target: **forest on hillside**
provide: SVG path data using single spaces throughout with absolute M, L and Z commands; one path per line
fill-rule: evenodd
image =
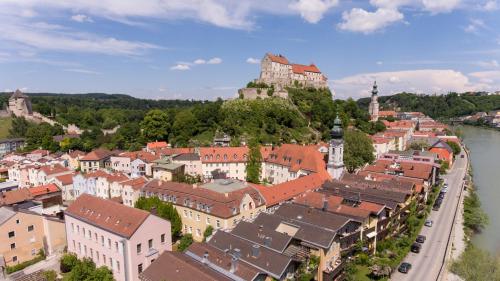
M 431 117 L 436 119 L 458 117 L 473 114 L 477 112 L 485 112 L 500 109 L 500 95 L 484 95 L 480 93 L 467 93 L 463 94 L 451 93 L 444 95 L 420 95 L 409 93 L 400 93 L 390 96 L 380 96 L 378 99 L 382 110 L 393 110 L 398 109 L 401 111 L 417 111 L 422 112 Z M 358 104 L 362 109 L 367 109 L 371 98 L 358 99 Z

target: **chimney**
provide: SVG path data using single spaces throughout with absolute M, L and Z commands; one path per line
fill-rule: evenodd
M 322 209 L 323 211 L 327 211 L 328 209 L 328 201 L 326 197 L 324 197 L 323 200 L 323 204 Z
M 237 264 L 238 258 L 235 256 L 234 255 L 231 259 L 231 263 L 230 272 L 233 273 L 237 270 Z
M 208 262 L 208 258 L 209 256 L 208 251 L 205 251 L 204 255 L 203 256 L 202 263 L 205 264 Z
M 264 245 L 268 247 L 270 247 L 272 240 L 272 238 L 270 237 L 265 237 L 264 241 Z
M 257 258 L 259 256 L 260 252 L 260 246 L 258 244 L 254 244 L 252 247 L 252 257 Z

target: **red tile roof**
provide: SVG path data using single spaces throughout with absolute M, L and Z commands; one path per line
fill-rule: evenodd
M 393 116 L 391 117 L 396 117 L 397 114 L 396 111 L 379 111 L 379 116 L 384 117 Z
M 66 168 L 59 164 L 55 164 L 57 165 L 50 165 L 42 166 L 38 169 L 43 172 L 47 175 L 59 174 L 60 173 L 68 172 L 72 171 L 70 169 Z
M 69 154 L 70 157 L 73 158 L 81 157 L 85 155 L 85 152 L 78 150 L 74 150 L 75 151 L 71 151 Z
M 327 207 L 327 211 L 343 215 L 349 216 L 353 216 L 359 218 L 365 219 L 369 217 L 372 212 L 368 210 L 342 204 L 343 198 L 339 196 L 329 196 L 321 193 L 315 192 L 310 192 L 301 196 L 294 200 L 294 202 L 300 204 L 316 208 L 321 209 L 325 206 L 325 201 L 327 202 L 326 207 Z
M 4 192 L 0 192 L 0 206 L 6 205 L 10 205 L 26 201 L 34 198 L 33 197 L 33 196 L 28 189 L 29 188 L 20 188 L 20 189 Z
M 288 60 L 284 56 L 280 55 L 275 55 L 268 53 L 267 55 L 271 60 L 272 62 L 276 62 L 282 64 L 289 64 Z
M 219 163 L 240 162 L 247 162 L 247 158 L 249 153 L 248 147 L 204 147 L 200 148 L 200 160 L 204 163 Z
M 280 165 L 288 167 L 292 171 L 296 172 L 300 170 L 304 170 L 314 172 L 326 171 L 326 165 L 323 154 L 320 153 L 315 145 L 310 145 L 306 146 L 294 144 L 284 144 L 279 147 L 274 149 L 265 160 L 266 162 Z
M 168 147 L 168 146 L 167 142 L 163 141 L 159 141 L 155 142 L 151 142 L 147 143 L 147 149 L 153 149 L 164 148 Z
M 369 165 L 364 168 L 364 171 L 367 171 L 379 173 L 387 173 L 389 172 L 401 174 L 406 177 L 417 178 L 427 180 L 431 177 L 433 170 L 434 164 L 411 161 L 402 161 L 394 162 L 390 160 L 379 159 L 373 164 Z
M 30 154 L 41 154 L 42 156 L 46 156 L 50 154 L 50 151 L 49 150 L 37 149 L 38 150 L 34 150 L 29 153 Z
M 105 230 L 119 235 L 126 238 L 130 238 L 143 223 L 150 214 L 147 212 L 136 208 L 128 207 L 116 202 L 99 198 L 88 194 L 82 194 L 66 209 L 65 214 L 82 221 L 99 227 Z
M 29 191 L 33 197 L 39 196 L 56 192 L 60 191 L 58 187 L 55 184 L 51 183 L 52 184 L 43 185 L 30 188 L 29 187 Z
M 321 73 L 321 71 L 313 64 L 309 65 L 293 64 L 292 65 L 292 70 L 294 73 L 301 74 L 305 74 L 305 72 Z
M 319 173 L 314 173 L 306 176 L 300 177 L 297 179 L 272 186 L 267 187 L 259 185 L 255 185 L 264 198 L 266 202 L 267 207 L 275 205 L 292 199 L 306 192 L 314 190 L 320 188 L 324 182 L 331 179 L 326 171 Z
M 140 177 L 136 178 L 121 182 L 122 185 L 125 186 L 129 186 L 133 189 L 136 190 L 140 190 L 148 181 L 149 180 L 144 177 Z
M 132 152 L 124 152 L 119 154 L 118 157 L 127 157 L 131 159 L 132 161 L 136 159 L 140 159 L 145 162 L 148 163 L 152 162 L 155 160 L 159 159 L 160 157 L 150 152 L 142 151 L 134 151 Z
M 194 153 L 194 148 L 168 148 L 168 147 L 166 148 L 154 149 L 155 155 L 162 156 L 168 156 L 176 154 Z
M 94 150 L 89 153 L 82 158 L 81 157 L 81 161 L 97 161 L 110 157 L 112 154 L 112 152 L 108 150 L 102 149 L 98 149 Z
M 71 173 L 67 174 L 54 177 L 64 185 L 69 185 L 73 183 L 73 176 L 77 174 L 75 173 Z

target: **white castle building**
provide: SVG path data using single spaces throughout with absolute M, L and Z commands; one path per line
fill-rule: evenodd
M 269 85 L 273 85 L 279 89 L 299 83 L 303 86 L 307 87 L 322 88 L 328 88 L 327 77 L 320 71 L 316 65 L 312 64 L 308 65 L 296 64 L 290 63 L 287 58 L 281 55 L 275 55 L 267 53 L 261 62 L 261 69 L 260 78 L 255 81 L 258 83 L 265 83 Z

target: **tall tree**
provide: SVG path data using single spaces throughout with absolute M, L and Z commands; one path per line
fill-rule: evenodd
M 346 131 L 344 135 L 344 144 L 345 148 L 344 155 L 344 162 L 347 169 L 350 174 L 365 164 L 370 163 L 375 160 L 374 151 L 371 139 L 363 132 L 351 129 Z
M 161 201 L 158 197 L 154 196 L 156 197 L 151 197 L 147 198 L 143 197 L 140 197 L 135 204 L 136 208 L 148 211 L 152 211 L 152 208 L 156 208 L 157 214 L 160 217 L 169 220 L 171 223 L 171 232 L 173 237 L 179 236 L 181 232 L 182 226 L 182 222 L 180 217 L 178 213 L 172 203 L 166 202 Z
M 169 119 L 168 115 L 163 111 L 158 109 L 154 109 L 149 111 L 144 118 L 140 125 L 142 130 L 143 135 L 147 141 L 166 140 L 169 132 L 168 132 L 170 128 Z
M 261 168 L 262 156 L 260 150 L 260 145 L 258 141 L 254 139 L 252 139 L 249 144 L 249 155 L 247 164 L 246 169 L 246 173 L 247 175 L 246 180 L 249 182 L 256 183 L 260 183 Z

